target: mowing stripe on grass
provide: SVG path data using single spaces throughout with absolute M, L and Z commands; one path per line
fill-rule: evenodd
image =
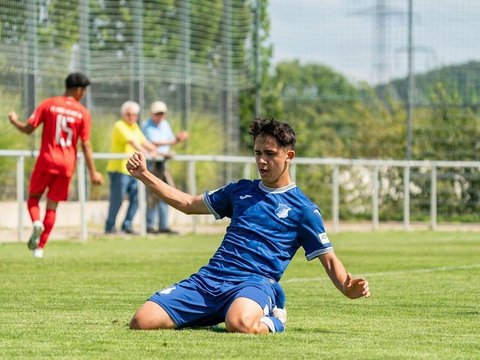
M 480 268 L 480 264 L 473 264 L 469 265 L 444 267 L 417 269 L 398 271 L 376 272 L 367 273 L 363 274 L 359 274 L 358 276 L 366 277 L 385 276 L 402 276 L 408 274 L 423 273 L 442 272 L 446 271 L 465 270 L 477 268 Z M 314 277 L 312 278 L 295 278 L 287 279 L 280 282 L 284 283 L 295 283 L 315 281 L 329 280 L 329 277 Z

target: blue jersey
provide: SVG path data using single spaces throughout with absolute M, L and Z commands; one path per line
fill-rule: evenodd
M 236 183 L 231 183 L 214 191 L 206 192 L 203 196 L 203 201 L 217 220 L 226 217 L 231 219 L 222 243 L 207 265 L 201 268 L 199 273 L 227 280 L 239 280 L 260 277 L 272 279 L 279 281 L 289 263 L 300 246 L 304 248 L 307 260 L 311 260 L 325 253 L 334 251 L 325 231 L 323 220 L 319 209 L 294 183 L 282 188 L 268 188 L 258 180 L 242 180 Z

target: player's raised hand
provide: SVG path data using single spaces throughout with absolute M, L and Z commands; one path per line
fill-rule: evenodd
M 353 278 L 351 273 L 347 273 L 347 277 L 343 285 L 344 290 L 344 294 L 351 299 L 355 299 L 363 296 L 368 297 L 370 296 L 369 283 L 363 278 Z
M 138 177 L 144 172 L 147 170 L 146 160 L 144 154 L 140 152 L 135 152 L 129 159 L 127 162 L 126 167 L 130 174 L 134 177 Z

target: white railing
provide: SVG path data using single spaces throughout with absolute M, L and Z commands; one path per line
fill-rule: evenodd
M 340 231 L 339 207 L 340 201 L 340 166 L 354 167 L 359 166 L 371 169 L 372 183 L 371 199 L 372 203 L 372 230 L 379 230 L 379 169 L 383 167 L 392 167 L 403 168 L 403 184 L 410 184 L 410 168 L 420 168 L 429 169 L 431 178 L 430 199 L 430 228 L 434 230 L 437 228 L 437 168 L 474 168 L 480 170 L 480 161 L 421 161 L 387 160 L 350 159 L 334 158 L 308 158 L 296 157 L 291 168 L 291 177 L 295 179 L 297 165 L 327 165 L 332 167 L 332 229 L 335 233 Z M 176 155 L 175 161 L 187 163 L 187 177 L 188 191 L 192 194 L 197 194 L 196 173 L 196 162 L 216 162 L 244 164 L 243 173 L 244 178 L 251 178 L 251 172 L 252 166 L 255 162 L 253 157 L 248 156 L 198 155 Z M 38 151 L 16 150 L 0 150 L 0 157 L 13 157 L 17 158 L 16 177 L 16 189 L 18 208 L 18 239 L 23 239 L 23 217 L 25 209 L 24 203 L 25 199 L 24 187 L 25 175 L 25 157 L 38 156 Z M 81 240 L 87 240 L 88 236 L 86 213 L 85 161 L 81 151 L 78 156 L 77 169 L 78 193 L 80 208 Z M 146 235 L 145 211 L 146 213 L 145 187 L 140 181 L 139 192 L 140 229 L 140 235 Z M 403 226 L 405 230 L 410 229 L 410 186 L 404 186 L 403 203 Z M 124 159 L 129 157 L 123 154 L 103 153 L 94 153 L 94 159 Z M 196 217 L 192 216 L 193 231 L 196 231 Z

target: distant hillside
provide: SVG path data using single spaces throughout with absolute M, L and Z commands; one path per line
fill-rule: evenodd
M 417 105 L 430 103 L 430 98 L 429 94 L 435 86 L 442 84 L 444 88 L 461 100 L 461 103 L 465 105 L 477 105 L 480 97 L 480 61 L 472 61 L 464 64 L 458 65 L 447 66 L 421 74 L 416 74 L 414 79 L 415 89 L 415 102 Z M 404 102 L 407 98 L 407 94 L 408 78 L 395 79 L 386 85 L 377 86 L 375 90 L 379 93 L 383 92 L 387 88 L 395 90 L 396 95 Z

